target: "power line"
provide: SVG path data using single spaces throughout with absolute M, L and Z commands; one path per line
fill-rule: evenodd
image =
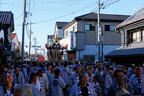
M 43 10 L 46 11 L 50 11 L 57 10 L 69 7 L 73 5 L 77 4 L 82 1 L 84 0 L 80 0 L 80 1 L 67 5 L 62 7 L 50 9 L 48 10 Z
M 47 22 L 57 19 L 65 17 L 75 13 L 85 9 L 92 6 L 93 5 L 94 5 L 98 2 L 96 2 L 92 4 L 78 10 L 64 15 L 54 18 L 47 20 L 42 21 L 33 23 L 31 24 L 37 24 Z
M 64 15 L 50 19 L 38 22 L 31 23 L 34 24 L 38 24 L 47 22 L 57 19 L 65 17 L 73 14 L 80 11 L 92 6 L 93 5 L 94 5 L 98 2 L 96 2 L 92 4 L 78 10 Z M 18 25 L 14 25 L 17 26 L 22 26 L 20 24 Z
M 16 20 L 22 16 L 24 15 L 22 13 L 21 15 L 15 18 L 15 20 Z
M 79 0 L 64 0 L 66 1 L 62 0 L 64 1 L 57 1 L 49 2 L 45 2 L 33 3 L 36 4 L 45 4 L 58 3 L 64 3 L 68 2 L 81 1 Z M 22 5 L 24 3 L 0 3 L 1 6 L 2 4 L 5 5 L 3 4 L 8 5 Z

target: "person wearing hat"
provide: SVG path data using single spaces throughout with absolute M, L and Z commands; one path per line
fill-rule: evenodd
M 107 96 L 116 96 L 116 94 L 119 90 L 123 89 L 127 90 L 131 95 L 132 93 L 132 85 L 130 83 L 126 83 L 124 77 L 125 79 L 125 76 L 123 70 L 119 69 L 117 69 L 116 71 L 115 69 L 114 76 L 116 78 L 116 82 L 109 87 Z
M 114 72 L 113 68 L 109 68 L 107 74 L 105 78 L 105 95 L 107 95 L 109 87 L 112 85 L 112 80 L 113 72 Z
M 135 77 L 134 75 L 131 79 L 131 82 L 133 86 L 133 94 L 136 95 L 144 95 L 144 76 L 142 75 L 142 71 L 140 67 L 138 67 L 137 69 L 136 67 L 136 72 Z
M 14 77 L 13 78 L 13 73 L 10 71 L 6 72 L 4 72 L 3 75 L 3 79 L 4 83 L 1 87 L 0 85 L 0 96 L 14 96 L 14 88 L 15 86 L 12 81 L 13 81 Z
M 19 69 L 19 66 L 17 65 L 13 68 L 15 68 L 14 75 L 14 82 L 16 85 L 21 84 L 23 84 L 25 81 L 23 74 Z

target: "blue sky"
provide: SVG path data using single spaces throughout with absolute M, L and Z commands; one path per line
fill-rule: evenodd
M 32 32 L 33 30 L 32 39 L 32 45 L 34 45 L 34 41 L 33 38 L 36 37 L 38 42 L 37 45 L 44 47 L 47 42 L 47 35 L 50 35 L 54 33 L 55 23 L 58 21 L 64 21 L 69 22 L 73 20 L 76 16 L 78 16 L 92 12 L 92 11 L 97 9 L 97 0 L 27 0 L 27 12 L 29 12 L 29 9 L 32 14 L 32 16 L 29 15 L 26 20 L 27 20 L 28 24 L 31 18 L 32 24 Z M 143 7 L 144 7 L 144 1 L 142 0 L 100 0 L 104 5 L 102 6 L 106 6 L 105 9 L 101 9 L 101 13 L 106 14 L 113 14 L 132 15 L 134 12 L 134 10 L 138 11 L 140 9 Z M 23 15 L 22 17 L 23 11 L 23 0 L 0 0 L 0 11 L 12 11 L 12 12 L 14 15 L 15 31 L 12 33 L 17 33 L 20 42 L 21 40 L 22 42 L 22 27 Z M 25 45 L 29 45 L 29 41 L 26 29 L 25 30 Z M 110 3 L 117 1 L 116 3 L 112 4 Z M 29 30 L 29 24 L 27 27 L 27 30 Z M 28 48 L 25 47 L 25 50 L 28 51 Z M 109 7 L 108 4 L 111 4 Z M 58 18 L 57 17 L 61 17 L 63 18 Z M 41 22 L 41 21 L 45 21 L 46 22 Z M 56 20 L 53 18 L 57 18 Z

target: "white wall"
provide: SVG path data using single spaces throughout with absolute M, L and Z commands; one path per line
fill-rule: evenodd
M 67 50 L 71 50 L 70 47 L 71 41 L 70 40 L 70 36 L 68 36 L 60 40 L 59 41 L 62 46 L 65 46 L 67 44 L 68 45 Z
M 85 45 L 85 50 L 80 50 L 80 57 L 81 59 L 85 59 L 83 58 L 84 56 L 85 55 L 95 55 L 95 60 L 98 60 L 98 46 L 96 45 Z M 120 47 L 119 45 L 104 45 L 103 49 L 103 53 L 104 55 Z M 77 51 L 76 52 L 76 58 L 79 62 L 79 50 Z

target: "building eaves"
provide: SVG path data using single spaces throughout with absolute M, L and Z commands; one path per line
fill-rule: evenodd
M 121 23 L 115 28 L 118 29 L 127 25 L 140 21 L 144 19 L 144 6 L 143 8 L 139 10 L 139 11 L 132 15 Z
M 0 22 L 3 26 L 7 26 L 11 28 L 11 32 L 15 31 L 14 30 L 14 17 L 12 12 L 10 11 L 0 11 Z
M 128 18 L 130 15 L 124 15 L 110 14 L 100 14 L 100 21 L 114 22 L 121 22 Z M 63 27 L 63 29 L 64 29 L 68 27 L 77 21 L 97 21 L 97 13 L 92 12 L 90 13 L 75 17 L 72 21 Z

